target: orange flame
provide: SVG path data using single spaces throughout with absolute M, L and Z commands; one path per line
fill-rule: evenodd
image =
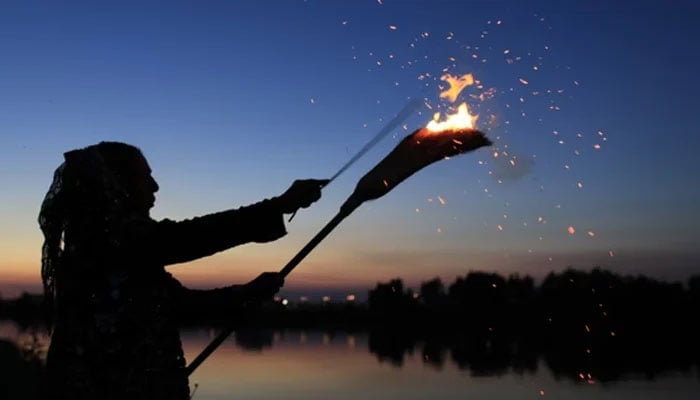
M 474 115 L 470 114 L 466 103 L 462 103 L 458 108 L 456 114 L 447 115 L 444 121 L 440 122 L 440 113 L 435 113 L 433 119 L 426 125 L 426 129 L 431 132 L 449 131 L 469 129 L 474 129 L 478 115 Z
M 440 93 L 440 98 L 446 98 L 452 103 L 454 103 L 461 92 L 464 88 L 473 84 L 474 80 L 472 74 L 466 74 L 460 77 L 458 76 L 454 76 L 448 73 L 441 76 L 441 80 L 447 82 L 450 87 Z

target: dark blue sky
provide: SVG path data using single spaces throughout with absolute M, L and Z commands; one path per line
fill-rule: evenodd
M 4 1 L 0 15 L 0 181 L 7 190 L 0 191 L 0 261 L 8 266 L 0 279 L 7 292 L 37 282 L 41 237 L 35 222 L 37 208 L 64 151 L 104 140 L 122 140 L 139 146 L 146 154 L 161 185 L 154 217 L 181 218 L 241 205 L 279 194 L 296 178 L 330 176 L 411 98 L 423 98 L 434 108 L 447 106 L 438 98 L 443 69 L 455 74 L 473 73 L 483 86 L 466 88 L 461 97 L 480 115 L 477 125 L 495 139 L 496 147 L 436 164 L 408 180 L 388 196 L 363 207 L 337 230 L 289 280 L 289 287 L 358 287 L 397 275 L 416 282 L 437 275 L 450 279 L 471 269 L 540 274 L 572 265 L 587 268 L 598 264 L 623 272 L 644 272 L 675 280 L 699 271 L 698 233 L 700 193 L 695 153 L 700 141 L 696 124 L 700 29 L 697 23 L 700 7 L 692 1 L 650 2 L 386 1 L 150 2 L 59 2 Z M 408 132 L 399 130 L 324 191 L 324 200 L 289 223 L 290 236 L 273 245 L 243 247 L 174 271 L 188 283 L 204 285 L 245 278 L 285 263 L 334 213 L 360 177 Z M 434 110 L 424 109 L 405 123 L 410 131 L 427 123 Z M 490 90 L 493 96 L 483 101 L 472 98 Z

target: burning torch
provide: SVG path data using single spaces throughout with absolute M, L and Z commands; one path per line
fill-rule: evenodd
M 380 162 L 360 179 L 355 189 L 340 208 L 339 212 L 280 270 L 280 274 L 285 277 L 338 225 L 356 209 L 365 202 L 379 198 L 385 195 L 407 178 L 434 162 L 493 144 L 483 133 L 475 129 L 476 116 L 469 114 L 467 103 L 462 103 L 458 108 L 456 114 L 449 115 L 445 121 L 440 122 L 438 112 L 426 127 L 418 129 L 404 139 Z M 189 375 L 233 332 L 234 328 L 232 324 L 217 336 L 187 367 L 187 374 Z M 367 145 L 363 150 L 346 164 L 334 177 L 338 176 L 367 150 Z M 377 142 L 369 142 L 369 147 Z

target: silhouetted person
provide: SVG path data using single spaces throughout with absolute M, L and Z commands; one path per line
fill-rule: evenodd
M 86 148 L 65 153 L 65 162 L 56 170 L 53 182 L 42 204 L 39 221 L 45 240 L 42 251 L 42 276 L 46 298 L 52 303 L 53 329 L 47 362 L 50 397 L 57 399 L 189 399 L 189 389 L 176 318 L 179 305 L 196 308 L 270 299 L 283 283 L 283 278 L 276 273 L 264 273 L 248 284 L 206 291 L 185 289 L 163 266 L 195 260 L 244 243 L 273 241 L 286 234 L 283 215 L 307 207 L 321 197 L 321 180 L 298 180 L 282 195 L 253 205 L 178 222 L 169 220 L 155 221 L 149 215 L 158 187 L 146 160 L 138 148 L 119 142 L 103 142 Z

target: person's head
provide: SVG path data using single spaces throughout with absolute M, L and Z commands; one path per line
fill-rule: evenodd
M 94 146 L 104 160 L 108 175 L 112 174 L 118 184 L 124 192 L 125 200 L 124 206 L 134 211 L 147 213 L 153 207 L 155 200 L 155 193 L 160 189 L 152 175 L 150 166 L 140 150 L 134 146 L 119 142 L 102 142 Z
M 151 169 L 141 151 L 137 147 L 119 142 L 102 142 L 82 149 L 70 151 L 64 154 L 65 162 L 64 185 L 67 190 L 68 197 L 76 206 L 101 209 L 115 211 L 119 213 L 132 213 L 147 214 L 154 204 L 155 194 L 159 188 L 157 183 L 151 175 Z
M 136 146 L 118 142 L 102 142 L 85 148 L 69 151 L 64 154 L 64 161 L 55 172 L 53 182 L 43 201 L 39 217 L 39 221 L 45 240 L 42 250 L 42 277 L 44 281 L 45 294 L 52 299 L 54 294 L 54 283 L 56 266 L 60 264 L 64 242 L 88 240 L 91 244 L 101 240 L 106 247 L 111 243 L 118 243 L 119 225 L 128 218 L 148 216 L 149 210 L 153 207 L 158 185 L 151 175 L 151 170 L 144 156 Z

